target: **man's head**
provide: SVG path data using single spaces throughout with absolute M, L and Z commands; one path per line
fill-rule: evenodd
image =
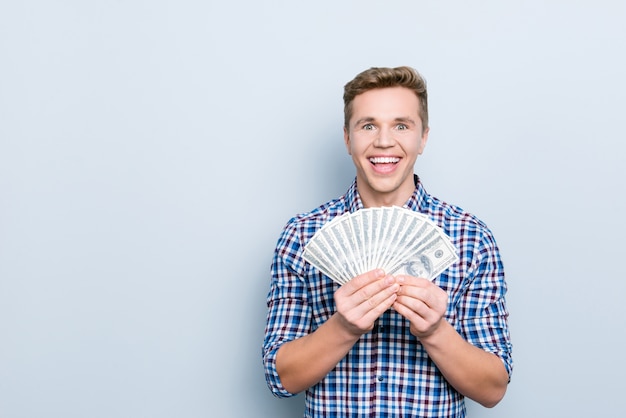
M 416 71 L 408 67 L 397 68 L 372 68 L 360 74 L 346 85 L 344 97 L 345 103 L 345 113 L 344 140 L 346 148 L 356 166 L 357 189 L 365 207 L 403 205 L 413 192 L 415 187 L 413 175 L 414 165 L 418 156 L 422 154 L 428 138 L 426 95 L 425 83 Z
M 352 115 L 352 103 L 355 97 L 370 90 L 391 87 L 404 87 L 414 92 L 418 99 L 420 106 L 420 116 L 423 130 L 428 129 L 428 116 L 427 93 L 426 85 L 425 81 L 419 73 L 411 67 L 402 66 L 394 68 L 378 67 L 373 67 L 360 73 L 352 80 L 345 85 L 343 98 L 344 100 L 344 127 L 348 130 L 350 119 Z

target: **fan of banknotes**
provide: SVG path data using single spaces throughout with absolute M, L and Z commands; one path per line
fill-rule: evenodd
M 387 207 L 365 208 L 352 213 L 346 213 L 333 219 L 322 227 L 305 246 L 303 258 L 333 280 L 341 285 L 358 275 L 377 268 L 383 269 L 387 274 L 406 274 L 433 279 L 459 259 L 456 250 L 449 238 L 428 216 L 402 207 L 393 206 Z

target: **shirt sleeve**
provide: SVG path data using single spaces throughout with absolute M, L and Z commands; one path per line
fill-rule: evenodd
M 458 330 L 465 339 L 472 344 L 496 355 L 502 360 L 510 379 L 513 367 L 512 350 L 508 325 L 508 313 L 505 297 L 507 290 L 503 266 L 495 240 L 489 229 L 484 229 L 479 236 L 478 244 L 474 247 L 472 261 L 466 277 L 466 289 L 457 308 Z
M 306 284 L 304 278 L 304 263 L 301 256 L 302 248 L 300 235 L 294 222 L 290 222 L 284 230 L 279 240 L 275 250 L 271 268 L 271 281 L 267 299 L 268 312 L 262 354 L 266 380 L 269 388 L 275 397 L 288 397 L 296 395 L 287 391 L 283 386 L 276 370 L 276 355 L 279 348 L 286 342 L 293 340 L 309 333 L 311 329 L 311 311 L 307 299 Z

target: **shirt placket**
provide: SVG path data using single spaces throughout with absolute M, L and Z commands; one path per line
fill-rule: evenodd
M 373 381 L 371 387 L 371 406 L 370 417 L 384 417 L 389 416 L 386 412 L 388 396 L 389 372 L 388 357 L 389 353 L 388 340 L 389 326 L 390 326 L 387 315 L 382 315 L 376 322 L 372 331 L 373 361 L 373 368 L 371 378 Z

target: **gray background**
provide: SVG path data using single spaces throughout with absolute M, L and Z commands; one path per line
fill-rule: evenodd
M 508 276 L 515 369 L 507 396 L 491 411 L 470 403 L 470 417 L 617 416 L 623 405 L 623 339 L 625 330 L 623 240 L 626 233 L 624 185 L 625 141 L 625 6 L 619 1 L 320 1 L 307 3 L 283 1 L 1 1 L 0 5 L 0 417 L 300 417 L 303 399 L 275 400 L 265 386 L 260 354 L 270 259 L 276 239 L 288 218 L 343 193 L 355 174 L 342 142 L 342 87 L 357 73 L 371 66 L 412 65 L 424 74 L 430 87 L 431 139 L 416 167 L 430 193 L 475 213 L 491 227 L 498 239 Z

